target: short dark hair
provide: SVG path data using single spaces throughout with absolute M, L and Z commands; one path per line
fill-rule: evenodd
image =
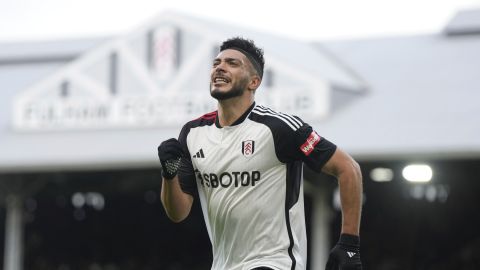
M 263 49 L 257 47 L 253 40 L 247 39 L 240 37 L 235 37 L 228 39 L 223 42 L 220 47 L 220 51 L 228 49 L 234 49 L 239 51 L 243 53 L 250 61 L 252 65 L 257 72 L 260 78 L 264 77 L 263 76 L 264 66 L 265 63 L 263 54 L 264 54 Z

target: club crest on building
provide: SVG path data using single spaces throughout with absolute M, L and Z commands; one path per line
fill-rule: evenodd
M 252 140 L 247 140 L 242 142 L 242 153 L 245 157 L 249 157 L 249 156 L 253 155 L 253 154 L 255 150 L 255 142 Z

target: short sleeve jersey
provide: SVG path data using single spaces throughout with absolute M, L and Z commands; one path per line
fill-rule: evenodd
M 305 162 L 312 170 L 319 171 L 335 152 L 336 146 L 321 136 L 298 117 L 273 111 L 269 108 L 254 104 L 231 126 L 219 127 L 216 111 L 186 123 L 180 134 L 179 140 L 186 154 L 182 159 L 178 175 L 183 192 L 193 195 L 198 194 L 207 228 L 212 245 L 213 257 L 212 270 L 247 270 L 262 266 L 274 269 L 305 269 L 307 252 L 303 194 L 302 166 Z

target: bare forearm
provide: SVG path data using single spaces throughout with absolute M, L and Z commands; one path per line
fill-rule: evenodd
M 180 186 L 177 175 L 171 180 L 162 179 L 161 200 L 168 217 L 175 222 L 179 222 L 186 218 L 190 212 L 193 201 L 193 197 L 188 194 L 183 192 Z
M 341 172 L 338 176 L 338 180 L 340 191 L 340 197 L 342 208 L 342 233 L 357 235 L 359 235 L 360 221 L 361 217 L 362 195 L 362 177 L 360 168 L 356 162 L 352 161 L 350 168 Z

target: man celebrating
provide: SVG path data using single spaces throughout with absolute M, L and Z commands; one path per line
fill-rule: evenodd
M 302 167 L 304 163 L 315 171 L 331 174 L 338 179 L 342 208 L 342 233 L 336 246 L 332 249 L 326 269 L 361 269 L 359 246 L 359 227 L 361 212 L 362 180 L 359 166 L 349 155 L 321 136 L 298 117 L 275 111 L 255 103 L 255 92 L 261 84 L 264 66 L 263 50 L 256 47 L 253 41 L 236 37 L 223 42 L 219 53 L 213 62 L 210 80 L 210 95 L 218 101 L 218 110 L 186 123 L 180 133 L 178 140 L 173 138 L 163 142 L 158 148 L 163 177 L 161 195 L 161 200 L 169 218 L 175 222 L 180 222 L 188 216 L 193 202 L 194 195 L 197 191 L 212 246 L 213 256 L 212 270 L 251 270 L 255 269 L 294 270 L 306 269 L 307 250 L 303 197 Z

